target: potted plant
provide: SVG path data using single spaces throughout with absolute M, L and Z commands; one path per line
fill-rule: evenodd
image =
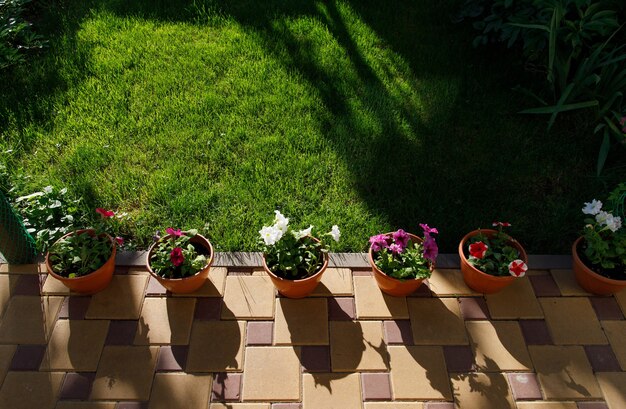
M 622 218 L 624 214 L 624 203 L 626 196 L 626 184 L 622 183 L 609 196 L 609 207 L 602 211 L 603 203 L 594 199 L 582 209 L 584 214 L 591 216 L 585 219 L 586 224 L 580 237 L 575 241 L 572 247 L 573 267 L 576 279 L 580 286 L 590 293 L 605 295 L 616 293 L 626 287 L 626 230 L 622 225 Z M 621 217 L 617 215 L 621 213 Z
M 49 248 L 45 260 L 47 270 L 50 275 L 59 280 L 72 291 L 87 294 L 92 294 L 102 290 L 108 286 L 112 278 L 115 267 L 116 245 L 123 245 L 123 240 L 120 236 L 113 239 L 106 231 L 115 220 L 114 212 L 99 208 L 95 210 L 101 216 L 100 223 L 94 228 L 77 230 L 64 235 Z
M 503 232 L 503 227 L 510 227 L 511 223 L 503 222 L 494 222 L 493 226 L 499 230 L 487 229 L 478 229 L 467 234 L 461 241 L 458 248 L 464 280 L 469 287 L 476 291 L 488 294 L 497 292 L 509 285 L 517 278 L 524 276 L 528 268 L 527 264 L 528 260 L 526 252 L 519 242 Z
M 150 274 L 154 277 L 168 290 L 173 293 L 191 293 L 200 288 L 208 277 L 210 267 L 214 259 L 212 244 L 195 230 L 191 230 L 184 232 L 179 229 L 166 228 L 167 235 L 163 237 L 155 236 L 155 241 L 150 248 L 147 255 L 147 267 Z
M 318 284 L 328 264 L 328 248 L 321 240 L 312 236 L 313 226 L 303 230 L 297 231 L 291 230 L 289 226 L 289 220 L 277 210 L 275 214 L 274 224 L 270 226 L 264 226 L 259 232 L 261 236 L 261 244 L 263 252 L 263 266 L 278 291 L 283 295 L 290 298 L 303 298 L 310 294 Z M 332 237 L 335 241 L 339 241 L 340 233 L 338 226 L 333 225 L 331 231 L 322 235 Z
M 433 234 L 438 234 L 437 229 L 424 224 L 420 224 L 423 231 L 423 238 L 406 232 L 401 229 L 395 232 L 377 235 L 370 238 L 370 246 L 368 256 L 369 262 L 373 270 L 376 281 L 379 287 L 384 293 L 394 296 L 406 296 L 414 292 L 421 285 L 423 280 L 430 277 L 435 266 L 435 261 L 438 254 L 438 247 Z

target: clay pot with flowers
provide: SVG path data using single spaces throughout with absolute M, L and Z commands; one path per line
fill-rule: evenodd
M 163 237 L 156 236 L 156 241 L 150 248 L 147 255 L 147 263 L 148 271 L 168 290 L 173 293 L 190 293 L 199 289 L 207 280 L 211 265 L 214 259 L 212 244 L 195 230 L 183 231 L 170 227 L 166 231 L 167 235 Z
M 438 250 L 434 234 L 438 234 L 438 230 L 425 224 L 420 224 L 423 231 L 423 238 L 404 231 L 400 229 L 395 232 L 376 235 L 371 237 L 368 258 L 373 271 L 375 279 L 381 291 L 387 294 L 400 297 L 409 295 L 418 289 L 424 280 L 430 277 L 434 269 Z
M 586 224 L 581 236 L 574 243 L 572 247 L 573 267 L 576 279 L 580 286 L 590 293 L 601 295 L 607 295 L 617 293 L 626 287 L 626 229 L 622 225 L 622 218 L 624 214 L 624 204 L 626 197 L 626 184 L 622 183 L 610 194 L 606 210 L 603 210 L 603 203 L 595 199 L 584 205 L 583 213 L 590 216 L 585 219 Z
M 92 228 L 78 230 L 64 235 L 49 248 L 45 259 L 46 267 L 49 275 L 59 280 L 72 291 L 85 294 L 93 294 L 106 288 L 111 281 L 115 268 L 116 247 L 123 245 L 123 238 L 117 237 L 113 238 L 107 231 L 118 230 L 117 219 L 114 212 L 99 207 L 95 210 L 100 216 L 100 222 Z
M 512 283 L 516 279 L 524 276 L 528 268 L 527 264 L 528 260 L 526 252 L 519 242 L 503 232 L 503 228 L 512 226 L 507 222 L 494 222 L 493 226 L 498 230 L 488 229 L 481 229 L 470 232 L 461 240 L 458 250 L 461 263 L 461 270 L 466 284 L 475 291 L 487 294 L 498 292 Z
M 341 234 L 337 225 L 332 226 L 331 231 L 320 235 L 321 239 L 314 237 L 314 226 L 301 230 L 292 230 L 289 225 L 289 219 L 276 209 L 273 225 L 263 227 L 259 232 L 261 236 L 260 244 L 263 252 L 263 266 L 274 285 L 281 294 L 290 298 L 303 298 L 312 293 L 320 281 L 329 261 L 328 252 L 328 247 L 322 238 L 329 237 L 338 242 Z

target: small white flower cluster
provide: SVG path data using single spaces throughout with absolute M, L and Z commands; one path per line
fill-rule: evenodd
M 270 226 L 264 226 L 259 232 L 265 244 L 271 246 L 278 242 L 288 230 L 289 219 L 284 216 L 280 211 L 276 210 L 275 213 L 274 225 Z M 293 236 L 298 240 L 311 234 L 313 227 L 312 225 L 306 229 L 292 232 Z M 340 237 L 340 232 L 337 225 L 333 225 L 330 234 L 334 240 L 338 242 Z
M 595 216 L 596 222 L 601 226 L 605 226 L 613 232 L 615 232 L 622 227 L 622 219 L 618 216 L 613 216 L 610 212 L 602 211 L 602 202 L 594 199 L 589 203 L 584 203 L 585 207 L 582 209 L 582 213 Z

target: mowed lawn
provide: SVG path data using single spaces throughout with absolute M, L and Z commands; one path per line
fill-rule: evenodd
M 344 236 L 335 251 L 364 251 L 370 235 L 398 228 L 417 233 L 419 222 L 439 227 L 442 251 L 453 252 L 464 233 L 497 220 L 512 222 L 511 232 L 533 253 L 566 253 L 582 225 L 582 202 L 604 195 L 617 181 L 626 180 L 623 152 L 613 153 L 601 178 L 594 177 L 599 141 L 579 116 L 563 116 L 554 132 L 546 133 L 546 118 L 517 115 L 532 103 L 510 88 L 537 80 L 512 63 L 514 56 L 504 49 L 471 49 L 472 27 L 450 23 L 459 1 L 300 0 L 92 1 L 65 0 L 40 10 L 39 25 L 50 40 L 48 49 L 24 66 L 0 74 L 1 163 L 7 164 L 10 175 L 30 175 L 25 192 L 51 184 L 68 188 L 89 210 L 100 206 L 130 213 L 138 242 L 145 245 L 155 230 L 170 226 L 186 228 L 209 226 L 209 237 L 219 250 L 256 250 L 261 225 L 270 223 L 275 209 L 283 211 L 298 227 L 339 225 Z

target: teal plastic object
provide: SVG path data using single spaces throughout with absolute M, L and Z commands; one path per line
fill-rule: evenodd
M 14 211 L 9 202 L 2 192 L 0 192 L 0 252 L 9 264 L 25 264 L 32 263 L 35 259 L 37 255 L 37 251 L 35 243 L 23 224 L 21 217 Z

